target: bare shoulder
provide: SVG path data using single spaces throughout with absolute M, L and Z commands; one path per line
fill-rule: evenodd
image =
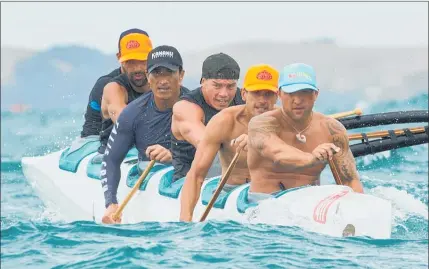
M 118 96 L 123 95 L 124 95 L 126 91 L 121 85 L 116 82 L 110 82 L 104 87 L 103 92 L 103 98 L 109 98 L 116 99 Z
M 104 88 L 103 93 L 117 92 L 121 91 L 122 86 L 116 82 L 110 82 L 106 84 Z
M 173 120 L 176 121 L 199 121 L 203 120 L 204 116 L 204 113 L 202 109 L 197 105 L 188 101 L 184 100 L 181 100 L 174 104 L 173 109 Z
M 238 114 L 242 112 L 243 110 L 245 105 L 235 105 L 237 106 L 232 106 L 224 109 L 219 112 L 215 115 L 213 116 L 209 122 L 215 122 L 219 124 L 223 124 L 225 127 L 233 125 L 234 121 Z
M 276 110 L 269 111 L 254 117 L 250 121 L 248 127 L 248 144 L 250 149 L 254 149 L 261 153 L 266 146 L 268 141 L 274 136 L 278 136 L 281 130 L 281 124 L 279 118 L 281 114 L 280 109 L 274 109 Z
M 335 135 L 342 135 L 346 134 L 347 131 L 343 124 L 341 122 L 334 118 L 318 113 L 319 114 L 324 126 L 326 126 L 327 130 L 328 130 L 330 135 L 334 136 Z
M 336 119 L 327 116 L 323 116 L 324 118 L 323 120 L 324 124 L 322 124 L 326 127 L 327 131 L 331 137 L 333 143 L 337 146 L 342 149 L 342 150 L 338 156 L 342 156 L 348 153 L 349 145 L 349 141 L 346 128 L 344 126 L 341 122 Z
M 274 109 L 274 110 L 266 112 L 257 116 L 253 117 L 249 122 L 249 132 L 279 132 L 281 128 L 279 117 L 281 114 L 280 109 Z
M 194 113 L 200 111 L 202 112 L 202 108 L 197 105 L 193 103 L 186 100 L 181 100 L 177 102 L 176 102 L 173 107 L 173 113 L 178 112 L 190 112 L 192 111 Z

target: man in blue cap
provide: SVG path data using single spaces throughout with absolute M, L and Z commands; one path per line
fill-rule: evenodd
M 354 158 L 349 148 L 349 142 L 345 127 L 339 121 L 312 110 L 319 93 L 314 69 L 308 65 L 300 63 L 284 66 L 280 73 L 279 80 L 279 98 L 282 104 L 280 108 L 252 118 L 248 126 L 248 149 L 247 158 L 249 171 L 252 179 L 248 196 L 249 202 L 256 202 L 270 197 L 279 191 L 296 187 L 320 184 L 320 175 L 329 159 L 333 160 L 343 183 L 349 186 L 356 192 L 363 193 L 363 188 L 356 167 Z

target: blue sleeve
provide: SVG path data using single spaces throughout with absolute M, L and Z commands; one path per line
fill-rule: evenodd
M 136 115 L 130 107 L 126 107 L 121 113 L 117 121 L 112 130 L 108 140 L 106 149 L 103 158 L 102 166 L 100 174 L 101 182 L 104 193 L 106 209 L 111 203 L 117 203 L 117 191 L 121 176 L 120 166 L 130 148 L 135 144 L 133 123 Z
M 94 110 L 98 112 L 102 111 L 101 110 L 101 101 L 103 93 L 104 87 L 110 82 L 111 78 L 107 77 L 103 77 L 99 79 L 98 79 L 91 91 L 89 98 L 89 106 Z

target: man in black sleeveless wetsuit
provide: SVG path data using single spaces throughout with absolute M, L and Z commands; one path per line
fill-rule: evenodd
M 201 86 L 185 96 L 181 97 L 181 101 L 177 102 L 173 108 L 172 133 L 172 140 L 171 151 L 173 155 L 173 163 L 174 169 L 173 182 L 185 176 L 190 168 L 196 152 L 196 148 L 203 136 L 205 127 L 211 118 L 221 110 L 230 106 L 244 104 L 237 83 L 240 73 L 240 68 L 237 62 L 227 54 L 219 53 L 210 56 L 203 62 L 202 71 Z
M 101 124 L 102 120 L 101 115 L 101 101 L 104 87 L 110 82 L 110 80 L 124 72 L 121 69 L 120 67 L 103 76 L 98 79 L 92 89 L 89 96 L 86 111 L 84 116 L 85 120 L 82 129 L 80 138 L 85 138 L 91 136 L 96 136 L 98 139 L 101 129 Z
M 113 124 L 115 123 L 121 112 L 130 102 L 136 99 L 140 96 L 150 91 L 145 72 L 146 68 L 148 54 L 152 49 L 152 42 L 148 35 L 144 30 L 122 33 L 120 41 L 120 50 L 121 56 L 119 60 L 120 61 L 124 72 L 120 75 L 112 79 L 104 88 L 102 97 L 101 108 L 102 121 L 101 125 L 100 138 L 101 145 L 98 151 L 101 155 L 104 153 L 110 133 L 113 128 Z
M 180 86 L 184 75 L 182 59 L 178 51 L 174 47 L 168 46 L 159 46 L 149 53 L 147 65 L 148 79 L 152 91 L 141 96 L 126 106 L 117 120 L 110 135 L 104 156 L 101 173 L 101 182 L 104 192 L 106 210 L 102 220 L 105 223 L 120 223 L 121 220 L 113 220 L 111 216 L 118 208 L 118 203 L 116 195 L 121 175 L 120 166 L 128 150 L 134 145 L 137 147 L 139 154 L 139 160 L 143 161 L 154 160 L 163 163 L 171 163 L 172 156 L 170 151 L 171 133 L 172 107 L 179 99 L 183 95 L 190 92 L 187 88 Z
M 122 66 L 116 69 L 115 69 L 108 74 L 102 76 L 98 78 L 89 95 L 88 102 L 84 116 L 84 122 L 80 136 L 80 137 L 73 141 L 72 148 L 77 149 L 88 141 L 99 141 L 102 122 L 101 109 L 101 104 L 103 92 L 104 87 L 114 78 L 124 73 Z M 139 29 L 134 28 L 125 31 L 120 35 L 118 43 L 118 51 L 116 55 L 119 62 L 121 58 L 121 40 L 126 36 L 130 34 L 141 33 L 145 32 Z M 73 153 L 73 150 L 68 151 Z

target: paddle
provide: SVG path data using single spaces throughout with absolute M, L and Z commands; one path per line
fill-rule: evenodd
M 348 116 L 357 115 L 362 115 L 362 110 L 359 108 L 357 108 L 351 111 L 342 112 L 330 115 L 328 116 L 336 119 L 340 118 L 343 118 Z
M 337 185 L 342 185 L 342 182 L 338 172 L 334 163 L 332 160 L 329 160 L 329 165 L 334 178 Z M 378 138 L 385 137 L 390 135 L 389 131 L 376 131 L 374 132 L 366 133 L 366 137 L 369 138 Z M 416 134 L 421 133 L 425 133 L 425 127 L 414 127 L 416 128 L 411 128 L 409 129 L 411 133 Z M 349 140 L 359 140 L 364 139 L 364 138 L 362 134 L 352 134 L 348 136 Z M 401 135 L 405 134 L 405 133 L 404 129 L 397 129 L 392 131 L 397 135 Z
M 389 136 L 389 131 L 374 131 L 376 132 L 372 132 L 366 133 L 366 137 L 369 138 L 379 138 Z M 425 127 L 416 127 L 414 128 L 409 128 L 410 132 L 414 134 L 423 133 L 425 133 Z M 359 140 L 364 139 L 363 135 L 361 134 L 352 134 L 348 136 L 349 140 Z M 397 129 L 392 131 L 396 134 L 394 135 L 401 135 L 405 134 L 405 133 L 404 129 Z
M 240 148 L 233 158 L 224 176 L 221 180 L 211 199 L 206 208 L 200 219 L 200 222 L 204 221 L 208 215 L 215 202 L 224 186 L 226 183 L 232 171 L 232 170 L 237 162 L 242 149 Z
M 130 192 L 126 197 L 123 202 L 119 207 L 117 211 L 112 215 L 112 219 L 116 221 L 119 217 L 125 207 L 129 201 L 135 193 L 140 187 L 142 183 L 154 165 L 155 164 L 155 160 L 152 160 L 141 175 L 136 183 Z
M 333 160 L 329 160 L 328 162 L 332 173 L 334 177 L 335 181 L 337 185 L 343 185 L 337 169 L 336 168 L 335 164 L 334 164 Z

